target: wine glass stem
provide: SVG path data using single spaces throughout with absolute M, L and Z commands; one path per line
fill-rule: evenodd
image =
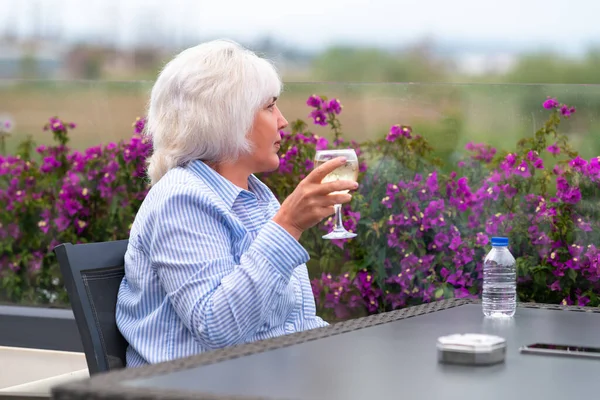
M 344 231 L 345 229 L 343 226 L 342 219 L 341 204 L 337 204 L 335 205 L 334 206 L 335 214 L 334 231 Z

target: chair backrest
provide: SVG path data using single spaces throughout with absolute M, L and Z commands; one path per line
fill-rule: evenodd
M 123 368 L 126 364 L 125 355 L 128 344 L 119 331 L 116 324 L 115 311 L 119 287 L 124 275 L 124 256 L 127 248 L 128 240 L 74 245 L 70 243 L 61 244 L 54 248 L 81 338 L 90 375 L 115 369 Z

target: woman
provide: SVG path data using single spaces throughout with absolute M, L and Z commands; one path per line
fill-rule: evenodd
M 288 124 L 275 103 L 282 87 L 278 74 L 270 63 L 232 42 L 219 40 L 186 49 L 165 66 L 152 89 L 146 127 L 153 140 L 153 154 L 149 160 L 148 171 L 152 186 L 134 221 L 125 258 L 125 276 L 120 287 L 116 312 L 117 324 L 128 343 L 127 367 L 170 360 L 228 346 L 325 326 L 326 322 L 315 315 L 314 299 L 305 262 L 310 258 L 298 241 L 303 232 L 334 213 L 333 205 L 350 202 L 350 194 L 329 194 L 335 191 L 357 189 L 356 182 L 343 181 L 321 184 L 323 177 L 344 163 L 343 159 L 332 160 L 311 172 L 280 206 L 271 191 L 253 175 L 276 170 L 279 165 L 280 130 Z

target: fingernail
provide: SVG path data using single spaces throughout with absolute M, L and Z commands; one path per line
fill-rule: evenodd
M 359 186 L 360 185 L 356 182 L 354 182 L 353 187 L 355 189 L 357 189 Z
M 340 159 L 340 163 L 345 163 L 347 160 L 347 158 L 345 157 L 341 157 Z

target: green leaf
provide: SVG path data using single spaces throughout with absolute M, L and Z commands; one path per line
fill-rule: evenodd
M 437 299 L 439 299 L 443 297 L 444 295 L 444 289 L 443 287 L 439 287 L 434 293 L 434 297 Z

